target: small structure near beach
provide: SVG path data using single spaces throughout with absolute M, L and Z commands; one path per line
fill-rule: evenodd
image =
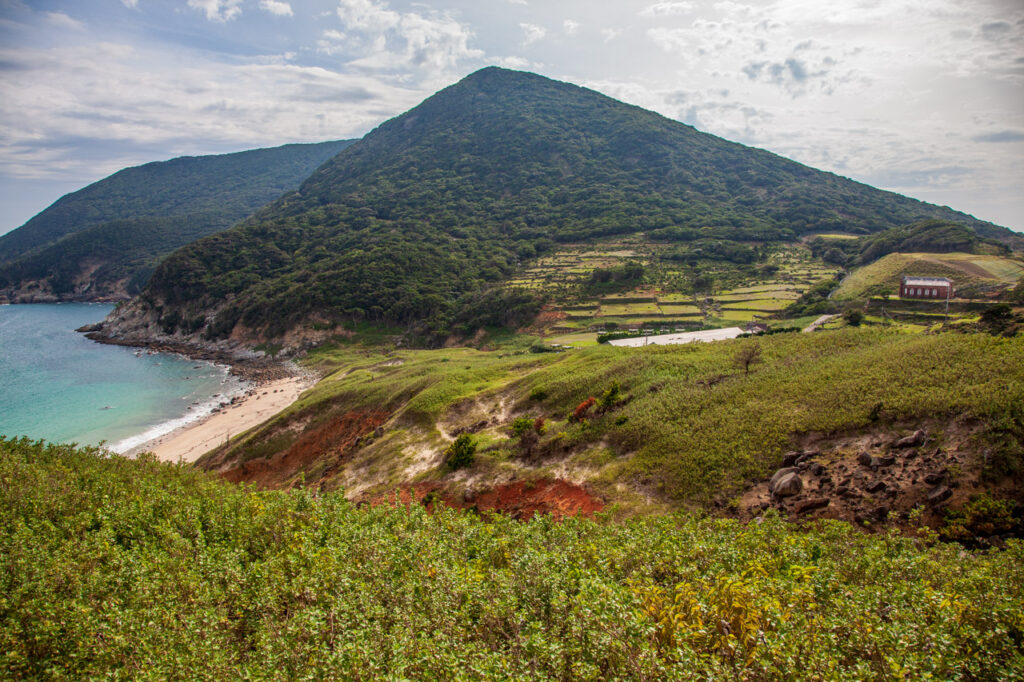
M 952 297 L 954 292 L 952 281 L 946 278 L 903 276 L 901 283 L 899 297 L 904 298 L 935 300 L 945 300 Z

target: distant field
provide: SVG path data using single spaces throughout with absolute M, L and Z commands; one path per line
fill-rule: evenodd
M 662 303 L 660 306 L 661 311 L 666 315 L 672 316 L 683 315 L 700 315 L 702 310 L 698 307 L 693 305 L 675 304 L 668 304 Z
M 834 295 L 837 300 L 849 299 L 864 295 L 870 287 L 879 285 L 889 287 L 895 292 L 903 275 L 947 277 L 954 281 L 955 286 L 960 287 L 970 284 L 1012 284 L 1024 275 L 1024 265 L 1021 261 L 999 256 L 958 253 L 941 254 L 927 253 L 895 253 L 886 256 L 871 264 L 859 268 L 846 278 Z
M 749 322 L 754 320 L 755 318 L 764 317 L 765 313 L 759 311 L 745 310 L 723 309 L 721 313 L 721 318 L 724 320 L 742 322 Z
M 791 301 L 790 300 L 770 299 L 756 299 L 730 303 L 722 306 L 723 310 L 731 309 L 738 310 L 771 311 L 776 311 L 781 310 L 787 307 Z
M 624 315 L 628 316 L 637 315 L 659 315 L 661 312 L 656 303 L 643 303 L 611 304 L 602 302 L 600 310 L 602 315 Z

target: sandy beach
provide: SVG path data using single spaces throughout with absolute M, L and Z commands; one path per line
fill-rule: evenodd
M 125 454 L 132 455 L 142 452 L 153 452 L 160 460 L 176 462 L 193 462 L 216 446 L 264 421 L 292 404 L 300 394 L 314 383 L 309 377 L 290 377 L 267 382 L 255 387 L 221 410 L 201 420 L 134 448 Z

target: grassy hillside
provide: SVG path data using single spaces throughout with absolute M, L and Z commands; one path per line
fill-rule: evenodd
M 120 288 L 121 294 L 138 292 L 160 260 L 174 249 L 227 227 L 297 186 L 318 167 L 349 144 L 350 140 L 303 145 L 291 145 L 216 156 L 186 157 L 129 168 L 62 198 L 16 230 L 0 237 L 0 287 L 16 289 L 25 282 L 41 283 L 45 290 L 60 297 L 75 295 L 88 298 Z
M 850 329 L 818 334 L 785 334 L 705 344 L 627 348 L 600 346 L 564 353 L 530 353 L 510 347 L 488 352 L 468 348 L 382 353 L 353 346 L 314 352 L 309 361 L 330 374 L 286 412 L 208 455 L 200 464 L 241 479 L 279 487 L 297 482 L 372 492 L 402 483 L 434 481 L 451 490 L 472 490 L 498 481 L 563 476 L 588 484 L 609 502 L 676 507 L 731 499 L 778 468 L 785 452 L 817 438 L 823 465 L 831 466 L 865 448 L 835 440 L 842 434 L 872 434 L 868 442 L 927 425 L 945 457 L 962 457 L 960 466 L 975 481 L 1024 471 L 1024 339 L 974 334 L 910 335 L 875 329 Z M 469 430 L 479 446 L 475 465 L 468 470 L 452 471 L 444 465 L 444 450 L 457 433 Z M 520 417 L 543 421 L 543 432 L 527 441 L 513 434 L 513 422 Z M 737 360 L 749 348 L 758 355 L 747 371 Z M 591 396 L 599 401 L 575 420 L 574 411 Z M 965 428 L 973 435 L 962 443 Z
M 185 468 L 37 443 L 0 440 L 0 667 L 13 679 L 520 679 L 754 679 L 765 680 L 876 679 L 1012 679 L 1023 669 L 1024 544 L 1011 540 L 1004 551 L 971 554 L 958 546 L 885 534 L 872 536 L 833 522 L 799 530 L 771 515 L 748 525 L 678 515 L 620 523 L 544 517 L 524 523 L 451 511 L 355 506 L 335 493 L 257 492 Z
M 943 277 L 953 280 L 958 291 L 969 292 L 980 287 L 1011 288 L 1024 274 L 1024 261 L 1014 257 L 965 253 L 892 253 L 874 262 L 854 270 L 842 283 L 833 296 L 839 300 L 851 299 L 879 293 L 898 293 L 901 277 L 905 275 Z
M 441 91 L 412 110 L 384 124 L 320 168 L 295 194 L 283 198 L 239 227 L 179 251 L 158 269 L 142 302 L 155 324 L 211 338 L 280 336 L 302 322 L 315 319 L 321 324 L 360 321 L 406 326 L 436 340 L 451 330 L 453 319 L 474 305 L 474 293 L 510 279 L 520 263 L 550 252 L 556 243 L 576 243 L 641 232 L 666 243 L 702 242 L 679 250 L 680 259 L 751 252 L 735 242 L 791 240 L 805 231 L 832 229 L 867 233 L 929 217 L 982 224 L 969 216 L 886 192 L 697 131 L 688 126 L 582 88 L 529 74 L 488 67 Z

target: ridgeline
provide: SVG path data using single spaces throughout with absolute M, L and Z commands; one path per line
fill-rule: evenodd
M 348 145 L 351 141 L 337 141 L 314 144 L 299 144 L 220 155 L 178 158 L 125 169 L 64 197 L 17 229 L 0 237 L 0 300 L 19 302 L 67 300 L 88 301 L 125 299 L 140 292 L 158 263 L 177 248 L 228 227 L 270 201 L 295 188 L 321 164 Z

